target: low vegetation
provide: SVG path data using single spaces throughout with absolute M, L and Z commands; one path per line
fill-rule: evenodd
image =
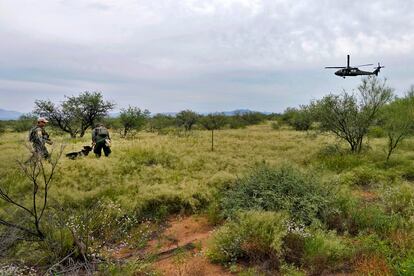
M 163 229 L 166 219 L 173 214 L 206 216 L 215 228 L 205 250 L 201 251 L 210 261 L 241 275 L 314 275 L 344 273 L 353 273 L 357 275 L 412 275 L 414 264 L 414 190 L 412 186 L 414 179 L 414 141 L 405 123 L 398 129 L 404 133 L 390 154 L 389 150 L 390 116 L 383 116 L 401 101 L 411 101 L 412 95 L 408 93 L 401 99 L 381 97 L 379 111 L 361 126 L 362 138 L 352 147 L 348 140 L 339 138 L 333 131 L 321 132 L 321 123 L 310 106 L 304 107 L 312 122 L 307 131 L 298 131 L 280 115 L 245 116 L 238 114 L 226 118 L 225 123 L 213 128 L 203 129 L 203 120 L 209 120 L 208 116 L 194 116 L 188 111 L 182 114 L 196 121 L 177 125 L 176 117 L 164 115 L 147 116 L 142 131 L 137 135 L 122 135 L 122 127 L 117 118 L 106 118 L 113 140 L 113 153 L 110 158 L 95 159 L 92 155 L 72 160 L 62 157 L 47 188 L 47 204 L 43 204 L 46 192 L 41 172 L 35 184 L 17 160 L 27 160 L 30 156 L 27 146 L 27 132 L 18 132 L 12 127 L 16 122 L 3 122 L 0 145 L 0 185 L 3 196 L 0 202 L 0 220 L 20 227 L 3 224 L 0 228 L 0 274 L 19 270 L 21 274 L 38 273 L 61 274 L 66 273 L 91 273 L 118 275 L 138 274 L 157 275 L 152 255 L 120 262 L 114 256 L 114 250 L 121 245 L 142 253 L 153 238 Z M 65 152 L 75 151 L 90 143 L 89 135 L 75 139 L 60 131 L 49 127 L 55 150 L 52 156 L 57 160 L 60 145 L 65 144 Z M 368 112 L 348 96 L 355 116 L 351 122 L 356 125 L 361 112 Z M 36 207 L 43 214 L 34 220 L 32 214 Z M 135 115 L 143 115 L 142 110 L 131 109 Z M 214 131 L 214 152 L 211 148 L 211 135 Z M 47 173 L 53 164 L 45 163 Z M 342 102 L 344 95 L 335 98 Z M 13 204 L 8 197 L 20 205 Z

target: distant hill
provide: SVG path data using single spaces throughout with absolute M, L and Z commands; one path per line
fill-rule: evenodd
M 212 113 L 222 113 L 227 116 L 233 116 L 236 114 L 244 114 L 249 113 L 256 112 L 268 115 L 272 113 L 270 112 L 252 111 L 253 110 L 245 109 L 235 109 L 237 110 L 230 111 L 226 111 L 208 112 L 204 112 L 199 114 L 206 115 Z M 175 116 L 178 112 L 167 112 L 163 113 L 160 114 L 162 114 L 171 116 Z
M 8 110 L 0 109 L 0 120 L 15 120 L 19 118 L 23 113 L 18 112 L 16 111 L 12 111 Z
M 227 111 L 221 112 L 223 111 L 211 112 L 203 112 L 199 114 L 204 115 L 206 115 L 212 113 L 224 113 L 224 115 L 228 116 L 232 116 L 238 113 L 239 114 L 244 114 L 248 113 L 255 112 L 261 113 L 267 115 L 271 114 L 271 112 L 252 111 L 253 110 L 245 109 L 237 109 L 232 111 Z M 180 112 L 162 112 L 158 114 L 161 114 L 169 116 L 175 116 Z M 111 112 L 113 113 L 109 113 L 109 117 L 114 118 L 115 118 L 119 117 L 120 113 L 121 112 Z M 158 113 L 154 113 L 150 115 L 152 116 Z
M 272 113 L 270 112 L 253 111 L 252 110 L 246 109 L 236 109 L 238 110 L 228 111 L 224 111 L 223 113 L 227 116 L 232 116 L 236 114 L 240 114 L 253 113 L 251 112 L 256 113 L 260 113 L 265 114 L 267 115 Z

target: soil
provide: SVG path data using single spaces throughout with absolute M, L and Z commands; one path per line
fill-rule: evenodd
M 221 276 L 234 275 L 221 266 L 210 263 L 205 254 L 205 250 L 208 239 L 210 238 L 214 227 L 209 224 L 206 218 L 198 216 L 192 216 L 186 217 L 178 216 L 168 219 L 166 226 L 160 234 L 149 242 L 147 247 L 143 250 L 137 251 L 136 249 L 132 249 L 125 245 L 120 245 L 113 250 L 112 257 L 119 261 L 126 261 L 130 259 L 153 255 L 158 256 L 153 263 L 153 268 L 163 275 L 174 276 L 189 276 L 193 275 L 202 276 Z

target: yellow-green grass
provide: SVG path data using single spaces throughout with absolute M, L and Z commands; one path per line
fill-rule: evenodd
M 62 156 L 50 190 L 50 204 L 64 206 L 66 215 L 83 211 L 99 202 L 114 201 L 120 208 L 118 218 L 125 214 L 138 220 L 146 215 L 163 215 L 173 212 L 194 212 L 203 211 L 211 201 L 216 204 L 217 188 L 235 183 L 235 179 L 244 177 L 259 163 L 265 163 L 274 168 L 289 164 L 303 171 L 316 174 L 318 180 L 330 189 L 339 186 L 336 207 L 340 210 L 337 219 L 322 227 L 333 227 L 345 241 L 351 240 L 351 244 L 360 244 L 364 237 L 381 237 L 381 242 L 392 247 L 392 253 L 376 253 L 379 245 L 359 246 L 357 252 L 392 260 L 393 264 L 410 265 L 410 253 L 414 248 L 414 236 L 410 226 L 395 231 L 394 224 L 404 219 L 410 225 L 409 219 L 414 215 L 414 189 L 411 184 L 414 179 L 414 138 L 406 139 L 392 156 L 390 161 L 385 163 L 387 138 L 369 138 L 362 154 L 349 154 L 347 144 L 331 135 L 321 134 L 315 131 L 299 132 L 283 127 L 276 130 L 271 127 L 271 121 L 263 124 L 235 130 L 227 129 L 214 132 L 214 151 L 211 151 L 211 131 L 197 130 L 181 135 L 173 134 L 161 135 L 141 131 L 134 139 L 122 139 L 115 131 L 111 132 L 113 140 L 112 147 L 113 152 L 109 158 L 102 157 L 98 160 L 93 154 L 73 160 Z M 7 132 L 0 136 L 0 187 L 4 188 L 18 201 L 30 207 L 32 187 L 19 168 L 17 160 L 27 160 L 30 155 L 27 133 Z M 84 145 L 90 145 L 90 132 L 84 138 L 72 139 L 65 135 L 57 135 L 52 132 L 53 146 L 47 146 L 56 154 L 61 144 L 65 145 L 64 153 L 81 150 Z M 0 216 L 14 220 L 12 207 L 0 199 Z M 349 229 L 362 236 L 349 236 L 341 231 L 340 223 L 347 223 Z M 359 204 L 354 209 L 353 201 Z M 395 217 L 395 223 L 388 220 Z M 211 212 L 221 212 L 213 208 Z M 349 212 L 349 217 L 342 212 Z
M 59 170 L 51 189 L 51 197 L 63 203 L 68 202 L 81 204 L 107 198 L 118 202 L 126 212 L 138 211 L 150 201 L 156 200 L 151 204 L 157 204 L 163 201 L 177 201 L 183 206 L 192 210 L 197 210 L 210 198 L 211 188 L 246 174 L 256 163 L 265 162 L 273 167 L 286 163 L 292 163 L 303 169 L 324 172 L 320 175 L 328 179 L 337 173 L 350 171 L 352 166 L 384 164 L 386 138 L 370 139 L 369 143 L 371 150 L 359 156 L 348 155 L 342 156 L 321 156 L 320 152 L 329 145 L 340 144 L 346 151 L 346 145 L 329 135 L 318 135 L 314 132 L 299 132 L 287 129 L 273 130 L 269 123 L 243 129 L 215 131 L 215 143 L 213 153 L 211 149 L 211 133 L 207 131 L 194 131 L 186 136 L 164 135 L 142 132 L 133 140 L 121 139 L 116 133 L 112 133 L 113 141 L 112 148 L 113 152 L 110 157 L 97 159 L 93 154 L 76 160 L 70 160 L 63 156 L 60 161 Z M 1 137 L 0 150 L 0 184 L 6 180 L 12 191 L 23 193 L 25 189 L 17 189 L 25 181 L 19 170 L 16 160 L 23 160 L 29 156 L 27 148 L 27 133 L 6 133 Z M 65 144 L 64 153 L 81 150 L 82 146 L 90 144 L 90 138 L 88 133 L 85 138 L 72 139 L 65 136 L 52 137 L 55 143 L 50 149 L 58 150 L 60 144 Z M 411 164 L 414 157 L 414 140 L 407 140 L 392 158 L 397 168 Z M 343 162 L 345 158 L 352 159 L 351 165 L 344 163 L 339 171 L 324 161 L 330 158 L 334 158 L 333 162 Z

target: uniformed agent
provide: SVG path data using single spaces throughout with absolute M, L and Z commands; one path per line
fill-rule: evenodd
M 48 159 L 50 156 L 48 151 L 46 147 L 46 144 L 53 144 L 53 143 L 50 139 L 49 134 L 46 132 L 45 127 L 48 122 L 48 120 L 47 119 L 43 117 L 39 117 L 37 121 L 37 125 L 32 128 L 29 135 L 29 141 L 32 142 L 34 153 L 36 155 L 45 159 Z
M 95 127 L 92 131 L 92 144 L 94 147 L 94 152 L 97 158 L 101 157 L 102 148 L 106 157 L 110 156 L 111 151 L 110 146 L 111 141 L 108 129 L 101 124 L 97 124 L 96 129 Z

